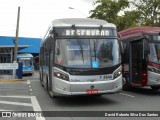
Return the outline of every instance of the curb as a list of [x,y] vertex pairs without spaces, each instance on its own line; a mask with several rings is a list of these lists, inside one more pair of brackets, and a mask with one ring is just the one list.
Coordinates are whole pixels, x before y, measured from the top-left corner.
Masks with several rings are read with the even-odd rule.
[[22,79],[0,79],[0,82],[26,82],[26,80]]

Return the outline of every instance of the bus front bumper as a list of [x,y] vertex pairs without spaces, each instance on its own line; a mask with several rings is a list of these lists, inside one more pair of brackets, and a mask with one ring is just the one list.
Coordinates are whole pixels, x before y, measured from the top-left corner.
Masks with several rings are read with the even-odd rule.
[[23,70],[23,74],[33,74],[34,72],[34,70]]
[[152,72],[148,72],[148,81],[147,86],[151,86],[160,85],[160,74]]
[[[68,95],[66,96],[85,95],[93,95],[106,94],[110,94],[117,93],[122,91],[122,76],[120,76],[114,80],[105,81],[91,82],[69,82],[58,80],[53,91],[52,91],[54,95],[59,96],[63,96]],[[64,83],[61,83],[62,82]]]

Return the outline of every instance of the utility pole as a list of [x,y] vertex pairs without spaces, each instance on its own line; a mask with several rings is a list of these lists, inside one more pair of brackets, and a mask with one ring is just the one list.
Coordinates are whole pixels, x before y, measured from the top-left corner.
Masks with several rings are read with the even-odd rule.
[[[14,56],[13,63],[17,63],[17,58],[18,44],[18,40],[19,26],[20,12],[20,7],[18,7],[18,11],[17,20],[16,33],[15,45],[14,50]],[[17,70],[13,69],[13,78],[16,78],[16,71]]]
[[16,33],[15,47],[14,50],[14,61],[12,62],[17,62],[17,58],[18,44],[18,37],[19,29],[19,25],[20,11],[20,7],[18,7],[18,11],[17,20]]

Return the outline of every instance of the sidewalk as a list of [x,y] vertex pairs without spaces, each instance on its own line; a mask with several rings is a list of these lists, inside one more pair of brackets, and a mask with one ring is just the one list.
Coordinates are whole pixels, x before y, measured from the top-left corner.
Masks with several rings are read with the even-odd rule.
[[13,75],[0,75],[0,82],[21,82],[26,80],[20,79],[16,78],[18,79],[13,79]]

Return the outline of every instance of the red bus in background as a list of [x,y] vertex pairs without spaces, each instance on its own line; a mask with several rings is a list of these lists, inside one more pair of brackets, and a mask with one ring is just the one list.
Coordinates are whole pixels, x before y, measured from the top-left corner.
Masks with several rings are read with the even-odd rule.
[[131,28],[118,32],[119,40],[121,42],[123,49],[122,57],[123,71],[123,76],[125,83],[124,81],[123,89],[125,90],[131,86],[135,86],[140,87],[149,86],[154,90],[159,90],[160,88],[160,27],[133,27],[135,28]]

